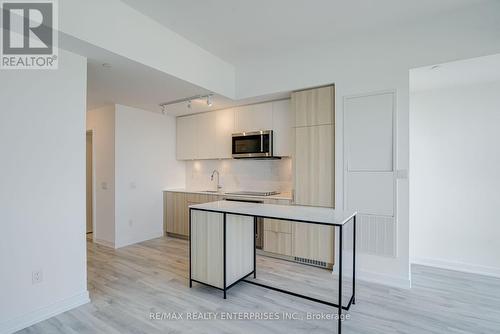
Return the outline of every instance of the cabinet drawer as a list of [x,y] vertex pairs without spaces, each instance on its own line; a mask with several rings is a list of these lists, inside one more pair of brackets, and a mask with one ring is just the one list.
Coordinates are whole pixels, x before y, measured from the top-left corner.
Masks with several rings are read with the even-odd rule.
[[281,233],[270,231],[264,231],[264,251],[283,255],[292,256],[292,235],[287,233]]
[[291,234],[292,232],[292,223],[290,222],[272,219],[264,219],[264,230],[267,231],[271,231],[281,233],[286,233]]

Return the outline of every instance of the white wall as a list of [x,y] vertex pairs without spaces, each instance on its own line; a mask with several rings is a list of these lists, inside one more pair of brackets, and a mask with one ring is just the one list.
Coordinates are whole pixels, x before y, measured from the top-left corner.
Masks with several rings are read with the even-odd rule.
[[[17,330],[89,301],[86,282],[85,155],[86,58],[59,50],[59,70],[21,70],[1,71],[0,80],[0,205],[1,238],[0,249],[0,333]],[[43,270],[43,282],[32,285],[32,272],[36,270]]]
[[93,134],[94,190],[94,228],[93,237],[95,242],[108,246],[114,247],[115,243],[115,105],[87,111],[87,129],[92,130]]
[[500,206],[500,179],[497,174],[500,169],[500,81],[466,86],[454,87],[412,93],[410,107],[411,176],[411,219],[412,253],[413,262],[439,266],[460,270],[490,274],[500,277],[500,244],[497,239],[500,234],[500,222],[497,210]]
[[271,191],[290,192],[292,188],[292,161],[289,157],[278,160],[249,160],[245,159],[237,160],[212,160],[186,161],[186,188],[192,190],[215,190],[217,185],[216,176],[212,182],[211,177],[213,169],[219,170],[220,175],[220,183],[224,191],[236,191],[240,190],[259,191]]
[[116,105],[116,176],[116,202],[115,211],[116,233],[116,247],[120,247],[130,244],[163,236],[163,189],[174,187],[183,187],[185,183],[185,163],[176,161],[175,154],[176,123],[174,117],[120,105]]
[[116,248],[158,237],[163,236],[163,212],[162,189],[185,187],[185,163],[176,161],[175,154],[176,123],[173,117],[120,105],[113,105],[108,107],[87,111],[87,129],[94,130],[95,206],[95,231],[94,240],[99,243]]

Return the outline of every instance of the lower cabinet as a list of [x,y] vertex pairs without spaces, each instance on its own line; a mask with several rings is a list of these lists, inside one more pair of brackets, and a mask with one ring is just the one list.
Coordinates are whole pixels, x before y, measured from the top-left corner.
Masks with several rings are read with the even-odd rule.
[[304,260],[313,260],[315,265],[326,266],[334,265],[334,253],[335,249],[334,244],[334,227],[308,224],[300,224],[298,223],[293,225],[293,248],[292,253],[294,257],[300,258],[299,261]]
[[[334,240],[335,232],[333,227],[297,223],[289,221],[270,219],[264,219],[263,226],[263,250],[267,253],[287,257],[292,260],[322,266],[330,267],[334,262]],[[198,204],[220,200],[224,197],[219,195],[178,192],[164,192],[164,229],[167,235],[174,237],[185,238],[189,238],[189,205]],[[290,200],[283,200],[269,199],[264,202],[270,204],[290,205]]]
[[288,256],[292,256],[292,234],[287,233],[283,233],[271,231],[266,231],[265,229],[264,234],[264,251]]
[[164,192],[164,232],[170,236],[185,238],[189,237],[189,206],[191,205],[204,203],[218,200],[221,198],[217,195],[202,194],[178,192]]
[[[265,252],[289,257],[296,261],[326,267],[331,267],[334,263],[334,255],[335,249],[334,238],[335,232],[333,227],[317,225],[305,224],[287,221],[270,219],[264,219],[264,236],[263,249]],[[289,205],[290,201],[278,200],[267,200],[266,203],[273,204]]]
[[164,194],[164,229],[167,233],[179,236],[188,236],[189,232],[186,193],[166,192]]
[[[253,232],[254,226],[253,217],[228,214],[226,216],[226,258],[224,259],[223,252],[224,248],[223,219],[223,213],[207,212],[194,210],[192,217],[191,254],[191,278],[196,281],[211,285],[218,288],[223,289],[229,286],[237,281],[253,272],[254,263]],[[226,272],[226,278],[224,281],[224,272]]]
[[[293,241],[292,232],[292,227],[293,223],[287,221],[271,219],[264,219],[264,227],[263,225],[264,235],[263,249],[265,252],[287,256],[292,256],[292,239]],[[288,205],[291,203],[287,200],[281,200],[271,199],[264,202],[270,204]]]

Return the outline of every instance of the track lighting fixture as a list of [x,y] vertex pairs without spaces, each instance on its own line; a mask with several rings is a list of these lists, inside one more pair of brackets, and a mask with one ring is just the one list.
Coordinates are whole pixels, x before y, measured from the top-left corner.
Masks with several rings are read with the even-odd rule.
[[160,103],[159,106],[162,107],[162,112],[166,112],[166,107],[172,105],[186,102],[188,107],[186,108],[191,109],[192,105],[192,101],[199,100],[200,102],[205,101],[208,107],[212,107],[213,105],[213,95],[214,94],[211,93],[204,95],[197,95],[172,101],[168,102]]

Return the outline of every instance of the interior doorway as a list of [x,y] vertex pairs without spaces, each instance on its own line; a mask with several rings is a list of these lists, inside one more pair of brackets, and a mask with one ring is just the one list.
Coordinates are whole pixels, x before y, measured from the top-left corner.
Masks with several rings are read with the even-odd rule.
[[410,187],[410,263],[500,277],[500,245],[497,241],[500,230],[498,214],[494,208],[500,207],[500,179],[497,175],[500,168],[500,158],[498,146],[500,139],[499,127],[500,123],[500,54],[496,54],[433,65],[410,70],[410,168],[411,172]]
[[93,231],[93,168],[93,134],[92,130],[86,131],[86,232],[87,236],[91,238]]

